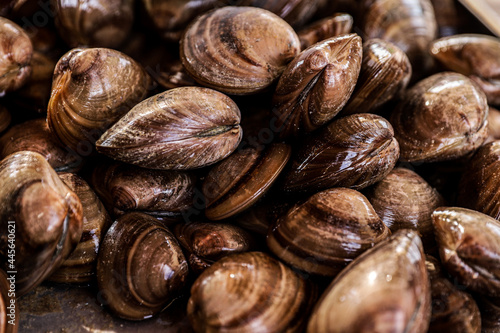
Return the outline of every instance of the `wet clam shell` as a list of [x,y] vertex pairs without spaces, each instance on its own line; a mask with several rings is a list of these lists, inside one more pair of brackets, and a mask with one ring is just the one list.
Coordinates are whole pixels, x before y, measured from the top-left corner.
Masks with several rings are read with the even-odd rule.
[[353,24],[353,17],[346,13],[338,13],[332,16],[322,19],[311,24],[297,31],[297,33],[301,43],[301,49],[303,50],[316,43],[332,37],[347,34],[351,31]]
[[279,135],[283,138],[292,136],[296,137],[305,132],[310,132],[325,124],[338,114],[349,99],[355,87],[361,66],[362,52],[362,45],[361,38],[356,34],[349,34],[328,39],[313,45],[302,52],[294,59],[290,63],[280,78],[273,97],[274,112],[278,117],[275,125],[280,128]]
[[82,155],[89,155],[93,150],[93,145],[100,135],[146,96],[150,80],[146,72],[136,61],[119,51],[103,48],[90,48],[88,49],[73,49],[63,55],[56,65],[52,85],[52,91],[47,110],[47,121],[50,129],[62,143]]
[[58,268],[71,253],[78,243],[82,233],[82,205],[76,194],[67,187],[48,163],[43,156],[35,152],[23,151],[6,156],[0,163],[0,178],[2,182],[0,189],[0,227],[5,233],[8,229],[8,221],[15,221],[15,262],[13,267],[8,261],[7,250],[9,242],[7,237],[0,238],[0,264],[7,271],[17,270],[16,279],[16,296],[20,297],[33,289]]
[[360,256],[338,275],[323,294],[313,310],[308,325],[307,332],[344,332],[407,332],[422,333],[427,331],[431,310],[430,286],[421,242],[419,237],[415,231],[407,230],[400,230],[388,239],[380,243]]
[[410,80],[412,73],[412,69],[411,64],[407,56],[402,50],[392,43],[384,40],[375,38],[367,41],[363,44],[363,57],[359,77],[354,91],[350,99],[342,111],[342,115],[345,115],[354,113],[375,112],[383,105],[405,90]]
[[188,73],[196,79],[200,84],[231,94],[250,94],[264,90],[274,82],[281,74],[287,65],[300,51],[300,42],[294,30],[282,19],[269,11],[258,8],[229,6],[213,10],[197,18],[187,29],[180,43],[180,51],[181,59]]
[[500,222],[482,213],[464,208],[456,207],[440,207],[434,211],[432,216],[437,241],[439,246],[441,261],[448,272],[457,278],[459,282],[476,292],[493,297],[500,297]]
[[292,266],[309,273],[327,276],[335,276],[354,259],[368,249],[387,238],[390,234],[389,230],[380,219],[368,200],[359,192],[351,189],[341,188],[335,188],[320,192],[312,196],[303,203],[293,207],[270,228],[267,238],[267,243],[270,250],[282,260]]
[[378,215],[393,233],[400,229],[410,229],[417,230],[422,239],[425,251],[430,251],[436,247],[431,215],[434,210],[444,204],[443,198],[434,188],[415,172],[411,170],[403,168],[395,168],[383,179],[366,190],[365,194]]
[[45,120],[46,119],[34,119],[18,124],[12,127],[0,137],[0,160],[13,153],[26,150],[36,152],[42,155],[57,172],[78,170],[83,165],[83,160],[75,153],[65,148],[50,131]]
[[409,162],[434,162],[454,159],[465,155],[475,150],[481,146],[488,136],[487,118],[488,112],[488,105],[484,94],[478,85],[462,74],[449,72],[444,72],[433,75],[419,82],[407,92],[392,114],[390,120],[401,149],[401,160]]
[[97,276],[99,291],[98,296],[113,313],[122,318],[132,320],[140,320],[149,318],[168,306],[181,292],[186,282],[188,271],[188,264],[177,241],[171,232],[156,219],[145,214],[134,212],[120,217],[110,228],[106,234],[99,250],[97,265]]
[[30,64],[33,52],[33,47],[31,41],[22,28],[15,23],[4,17],[0,17],[0,37],[1,41],[0,46],[0,96],[8,92],[19,89],[29,78],[31,72],[31,68]]
[[104,236],[112,221],[104,206],[87,182],[75,174],[69,173],[60,173],[59,176],[63,181],[79,198],[83,208],[83,218],[82,235],[78,244],[75,249],[67,259],[61,264],[60,268],[51,275],[49,279],[56,282],[77,283],[92,282],[95,278],[95,269],[99,247]]
[[300,332],[304,325],[309,309],[314,302],[315,294],[315,289],[307,282],[282,263],[261,252],[249,252],[227,256],[220,260],[204,271],[193,284],[187,310],[189,319],[196,332]]
[[247,252],[256,246],[253,238],[249,233],[237,226],[228,223],[198,222],[191,223],[179,223],[173,226],[173,232],[180,244],[187,253],[190,268],[196,273],[200,273],[218,260],[230,254],[235,253]]
[[180,87],[163,92],[147,99],[137,105],[114,125],[102,135],[96,143],[97,151],[120,161],[152,169],[191,169],[203,167],[215,163],[231,154],[237,148],[242,136],[242,131],[239,124],[241,116],[238,106],[229,97],[212,89],[197,87]]
[[250,207],[262,197],[272,185],[278,177],[288,161],[291,154],[291,147],[282,143],[276,143],[261,151],[253,148],[249,148],[238,151],[211,169],[207,175],[202,186],[202,191],[206,199],[206,203],[205,216],[211,220],[219,220],[230,217],[239,213]]
[[382,179],[393,169],[399,156],[399,146],[390,123],[385,119],[377,115],[371,114],[354,114],[334,121],[299,147],[297,152],[292,159],[291,167],[285,176],[284,183],[284,190],[291,192],[308,192],[317,191],[333,187],[349,187],[355,189],[362,189]]
[[489,103],[495,105],[500,105],[500,85],[498,82],[500,78],[500,39],[488,35],[470,34],[460,34],[442,38],[434,41],[429,46],[431,55],[435,58],[446,68],[463,74],[469,77],[477,83],[485,93]]

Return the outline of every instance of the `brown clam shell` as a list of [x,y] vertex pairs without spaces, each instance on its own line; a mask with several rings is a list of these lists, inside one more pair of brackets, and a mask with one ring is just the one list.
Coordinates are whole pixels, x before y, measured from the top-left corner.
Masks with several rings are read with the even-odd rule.
[[282,19],[269,11],[258,8],[248,7],[235,7],[231,6],[213,10],[197,18],[187,29],[180,43],[180,53],[182,62],[189,74],[201,84],[231,94],[249,94],[259,92],[270,86],[281,75],[287,64],[300,52],[300,42],[294,30]]
[[238,151],[217,165],[212,168],[206,177],[202,186],[202,191],[206,199],[206,205],[205,216],[211,220],[220,220],[238,214],[254,204],[264,195],[278,177],[288,161],[291,154],[291,147],[282,143],[277,143],[269,146],[267,149],[260,151],[254,148],[249,148]]
[[297,34],[301,43],[301,49],[303,50],[314,44],[332,37],[347,34],[351,31],[353,24],[353,18],[350,14],[344,13],[338,13],[334,15],[317,21],[297,31]]
[[431,66],[432,62],[428,50],[429,43],[435,39],[437,34],[437,24],[433,7],[430,0],[364,0],[360,3],[362,15],[362,24],[361,29],[366,35],[366,39],[378,38],[389,41],[397,46],[407,54],[416,75],[421,75]]
[[399,156],[399,145],[395,138],[391,124],[385,119],[377,115],[371,114],[354,114],[334,121],[302,145],[292,160],[291,168],[286,175],[284,187],[286,191],[299,191],[306,192],[317,191],[333,187],[349,187],[355,189],[362,189],[382,179],[393,169]]
[[120,45],[128,36],[134,20],[134,0],[93,0],[89,1],[69,0],[51,0],[52,4],[52,9],[55,16],[55,22],[60,35],[70,47],[84,46],[97,47],[107,47],[114,48]]
[[160,218],[179,220],[182,216],[183,212],[187,210],[193,205],[195,192],[196,178],[193,174],[181,171],[155,170],[144,169],[135,166],[118,163],[98,165],[92,173],[92,183],[96,191],[115,216],[120,216],[127,212],[137,211]]
[[459,205],[468,208],[484,213],[500,221],[500,202],[499,198],[500,174],[500,141],[494,141],[481,147],[470,160],[460,182],[457,201]]
[[80,168],[83,161],[78,155],[62,146],[55,136],[50,131],[44,118],[43,119],[30,120],[12,127],[0,137],[0,160],[13,153],[23,151],[33,151],[42,155],[56,172],[76,170]]
[[25,32],[15,23],[5,18],[0,16],[0,37],[1,41],[0,46],[0,96],[8,92],[19,89],[28,79],[31,73],[31,68],[30,64],[33,52],[33,49],[31,41]]
[[454,207],[440,207],[432,214],[436,237],[439,246],[441,261],[448,272],[457,278],[459,282],[476,292],[493,297],[500,297],[500,222],[482,213],[464,208]]
[[366,197],[357,191],[345,188],[335,188],[320,192],[312,196],[303,203],[295,206],[285,215],[279,219],[273,227],[269,229],[267,240],[268,247],[273,253],[285,262],[294,267],[306,272],[326,276],[335,276],[354,259],[365,251],[389,236],[390,232],[386,225],[382,222]]
[[495,105],[500,105],[500,39],[488,35],[470,34],[462,34],[445,37],[434,41],[430,44],[430,53],[447,69],[461,73],[467,76],[476,82],[482,89],[485,93],[489,103]]
[[365,194],[378,215],[387,227],[393,232],[402,229],[412,229],[418,231],[424,245],[425,252],[432,251],[436,246],[431,215],[434,210],[445,203],[443,198],[436,190],[414,171],[403,168],[395,168],[383,179],[368,189]]
[[240,112],[238,106],[227,96],[211,89],[198,87],[181,87],[163,92],[147,99],[137,105],[106,132],[101,137],[96,143],[97,150],[102,153],[120,161],[152,169],[190,169],[203,167],[215,163],[231,154],[237,148],[242,136],[240,124]]
[[249,233],[237,226],[229,224],[196,222],[190,223],[178,223],[173,228],[173,232],[183,249],[185,250],[191,270],[199,274],[218,260],[230,254],[235,253],[247,252],[251,250],[255,247],[255,242],[253,238]]
[[473,151],[483,144],[488,135],[487,119],[488,107],[485,95],[475,83],[462,74],[449,72],[444,72],[433,75],[419,82],[409,90],[392,114],[390,120],[401,149],[401,160],[409,162],[434,162],[454,159],[465,155]]
[[342,111],[343,115],[356,113],[375,112],[382,106],[406,89],[412,74],[412,69],[411,64],[407,56],[402,50],[392,43],[384,40],[375,38],[367,41],[363,44],[363,56],[359,78],[357,82],[356,87],[350,99]]
[[99,250],[97,265],[97,274],[99,295],[112,312],[122,318],[132,320],[140,320],[149,318],[159,312],[171,303],[180,293],[184,287],[188,273],[188,266],[181,249],[172,233],[156,219],[148,215],[135,212],[120,217],[110,228],[106,234]]
[[308,282],[304,280],[282,263],[261,252],[249,252],[227,256],[216,262],[199,276],[191,288],[191,296],[188,303],[188,317],[193,327],[196,332],[300,332],[304,325],[310,307],[314,302],[316,292]]
[[349,34],[328,39],[313,45],[305,50],[292,60],[280,78],[273,97],[274,112],[278,117],[276,125],[280,130],[279,134],[283,138],[293,136],[297,137],[304,132],[310,132],[325,124],[338,114],[347,102],[353,91],[360,71],[362,55],[362,45],[361,38],[355,34]]
[[93,145],[100,135],[146,96],[149,81],[149,77],[139,64],[133,59],[118,51],[104,48],[91,48],[87,49],[74,49],[66,53],[58,62],[55,69],[52,87],[52,92],[47,111],[47,121],[50,129],[58,138],[61,142],[81,155],[89,155],[93,150]]
[[442,275],[439,261],[436,258],[428,256],[426,263],[431,283],[432,313],[428,333],[454,332],[473,333],[481,333],[481,315],[478,307],[473,297],[469,294],[458,289],[447,279]]
[[90,282],[95,279],[95,269],[99,247],[104,236],[112,221],[102,203],[89,185],[81,178],[75,174],[69,173],[60,173],[59,176],[63,181],[79,198],[83,208],[83,231],[79,243],[73,252],[49,278],[52,281],[70,283],[81,283]]
[[5,333],[18,333],[19,315],[17,303],[15,295],[15,274],[11,274],[7,275],[4,271],[0,269],[0,332]]
[[438,27],[438,36],[443,37],[448,36],[456,34],[460,26],[461,20],[460,16],[458,14],[458,5],[456,1],[452,0],[430,0],[434,8],[435,16]]
[[2,182],[0,189],[0,226],[2,230],[15,229],[15,263],[8,262],[7,250],[9,243],[5,233],[0,239],[0,261],[2,268],[8,271],[16,271],[16,296],[19,297],[33,289],[60,266],[65,259],[70,255],[80,239],[82,232],[82,206],[76,194],[66,186],[47,162],[41,154],[28,151],[23,151],[6,156],[0,163],[0,178]]
[[424,333],[428,328],[431,310],[431,303],[430,286],[421,241],[416,232],[411,230],[400,230],[392,236],[364,253],[337,276],[324,293],[316,305],[309,320],[307,332],[312,333],[333,332],[352,333],[371,332],[403,332]]

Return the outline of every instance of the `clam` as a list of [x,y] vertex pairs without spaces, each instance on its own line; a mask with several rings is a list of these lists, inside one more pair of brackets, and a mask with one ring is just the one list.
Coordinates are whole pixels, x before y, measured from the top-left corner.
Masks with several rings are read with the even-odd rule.
[[303,329],[308,312],[315,299],[315,288],[285,265],[261,252],[249,252],[230,255],[221,259],[205,270],[197,279],[191,288],[191,296],[187,306],[188,318],[196,332],[299,332]]
[[433,41],[430,45],[430,51],[433,57],[435,58],[447,69],[461,73],[467,76],[477,83],[485,93],[489,103],[495,105],[500,105],[500,39],[491,36],[474,34],[461,34],[446,37]]
[[76,170],[80,168],[83,161],[78,155],[62,146],[55,136],[50,132],[45,119],[35,119],[18,124],[12,127],[0,137],[0,160],[13,153],[23,151],[33,151],[42,155],[56,172]]
[[97,151],[123,162],[135,164],[141,167],[155,169],[190,169],[203,167],[214,163],[225,158],[236,149],[241,139],[242,133],[240,125],[240,111],[236,104],[227,96],[211,89],[198,87],[181,87],[163,92],[147,99],[137,105],[99,138],[96,144]]
[[455,159],[463,156],[475,150],[481,146],[488,136],[487,118],[488,112],[486,97],[478,85],[462,74],[449,72],[444,72],[433,75],[419,82],[409,90],[393,112],[390,120],[401,149],[401,160],[409,162],[434,162]]
[[407,56],[402,50],[392,43],[384,40],[375,38],[367,41],[363,44],[363,57],[361,65],[360,74],[354,91],[350,99],[342,111],[343,115],[355,113],[374,112],[378,110],[386,103],[397,96],[405,90],[410,80],[412,73],[412,69],[411,64]]
[[15,295],[15,275],[7,275],[4,271],[0,269],[0,332],[5,333],[14,333],[19,332],[17,328],[19,324],[18,306],[17,305]]
[[100,243],[112,222],[102,203],[89,185],[81,178],[75,174],[69,173],[60,173],[59,176],[63,181],[79,198],[83,208],[83,231],[79,242],[75,249],[71,254],[61,265],[49,279],[56,282],[84,283],[93,281],[95,278],[95,267]]
[[185,285],[188,273],[188,265],[180,247],[172,233],[156,219],[148,215],[136,212],[123,215],[110,227],[101,244],[97,262],[97,277],[100,296],[111,311],[119,317],[130,320],[140,320],[149,318],[167,307],[182,291]]
[[390,234],[389,230],[380,219],[368,200],[360,192],[345,188],[334,188],[319,192],[307,199],[304,203],[295,205],[269,229],[267,240],[268,247],[273,253],[285,262],[292,266],[308,273],[326,276],[335,276],[355,258],[368,249],[387,238]]
[[428,54],[428,44],[436,38],[437,30],[437,24],[433,7],[430,0],[363,0],[360,5],[362,16],[361,23],[361,29],[366,35],[366,39],[378,38],[386,40],[394,44],[407,54],[416,75],[420,75],[427,70],[432,64],[431,58]]
[[249,233],[237,226],[231,224],[198,222],[191,223],[179,223],[173,226],[173,232],[182,247],[185,251],[191,270],[196,273],[200,273],[207,268],[220,259],[232,253],[239,253],[251,251],[255,246],[255,242]]
[[426,251],[431,251],[436,247],[431,215],[434,210],[445,203],[443,198],[436,190],[414,171],[403,168],[395,168],[383,179],[366,190],[366,195],[378,215],[387,227],[393,232],[402,229],[415,229],[420,235]]
[[15,224],[15,262],[9,262],[7,254],[9,243],[5,233],[0,239],[0,253],[1,267],[7,271],[17,271],[16,278],[16,296],[19,297],[33,289],[58,268],[71,253],[80,239],[82,232],[82,206],[76,194],[69,189],[57,175],[42,155],[28,151],[23,151],[6,156],[0,163],[0,177],[2,184],[0,188],[0,227],[5,232]]
[[127,212],[139,211],[166,221],[182,219],[183,214],[194,204],[196,177],[192,174],[181,171],[150,170],[119,163],[97,165],[92,174],[92,183],[96,191],[115,216],[120,216]]
[[456,1],[452,0],[431,0],[435,13],[437,13],[435,16],[438,27],[438,36],[443,37],[453,35],[457,33],[461,21],[458,15],[457,5]]
[[146,96],[149,80],[149,76],[135,60],[116,50],[101,48],[90,48],[88,49],[74,49],[66,53],[57,63],[54,74],[51,97],[48,105],[47,120],[50,129],[58,138],[61,142],[81,155],[89,155],[93,150],[93,145],[100,135]]
[[427,331],[431,312],[431,300],[430,287],[421,240],[416,232],[411,230],[400,230],[386,240],[380,243],[357,258],[333,280],[316,305],[309,320],[307,331],[311,333],[334,332],[346,333],[351,332],[406,332],[423,333]]
[[29,38],[22,28],[8,19],[0,16],[0,37],[1,41],[0,46],[0,96],[6,93],[20,88],[28,79],[31,73],[31,68],[30,64],[33,52],[33,47]]
[[347,102],[356,84],[361,66],[362,50],[361,38],[355,34],[348,34],[324,40],[306,49],[290,62],[280,78],[273,97],[274,112],[278,118],[276,124],[280,130],[279,135],[284,138],[292,136],[296,137],[306,132],[310,132],[329,122],[343,107]]
[[226,159],[215,166],[211,169],[206,177],[202,186],[202,191],[206,200],[206,207],[205,214],[208,219],[213,220],[220,220],[237,214],[245,210],[259,200],[267,191],[278,177],[288,161],[291,154],[291,147],[282,143],[277,143],[269,146],[267,149],[260,151],[254,148],[248,148],[237,151]]
[[499,198],[500,174],[500,141],[493,141],[481,147],[478,150],[469,161],[460,181],[457,201],[459,205],[468,208],[484,213],[500,221],[500,202]]
[[297,31],[297,34],[301,43],[301,49],[303,50],[316,43],[336,36],[347,34],[351,31],[353,24],[353,17],[346,13],[338,13],[329,17],[316,21],[309,25]]
[[432,214],[436,237],[439,247],[441,260],[446,270],[472,291],[493,297],[500,297],[500,222],[482,213],[464,208],[456,207],[440,207]]
[[436,258],[428,256],[426,263],[431,283],[432,313],[428,333],[452,332],[477,333],[481,333],[481,315],[477,305],[473,297],[469,294],[456,288],[450,281],[443,276],[439,262]]
[[107,47],[114,48],[120,45],[127,37],[132,26],[134,18],[134,0],[52,0],[52,6],[55,17],[55,22],[61,37],[72,47],[82,46],[101,47]]
[[391,124],[385,119],[377,115],[371,114],[354,114],[334,121],[325,128],[302,144],[293,158],[290,170],[286,173],[284,181],[284,190],[291,192],[310,192],[335,187],[349,187],[355,189],[362,189],[382,179],[393,169],[399,156],[399,145],[395,138]]
[[256,93],[264,90],[277,80],[284,70],[286,66],[300,51],[300,42],[293,28],[282,19],[274,14],[264,9],[249,7],[235,7],[231,6],[217,9],[200,16],[189,26],[180,42],[180,51],[181,59],[188,73],[201,84],[231,94],[247,94]]

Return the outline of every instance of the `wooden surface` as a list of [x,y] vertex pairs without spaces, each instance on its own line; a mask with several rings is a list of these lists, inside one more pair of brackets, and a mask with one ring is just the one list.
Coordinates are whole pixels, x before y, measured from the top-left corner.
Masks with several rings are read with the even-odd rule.
[[496,35],[500,37],[500,0],[458,0],[467,8],[488,28]]

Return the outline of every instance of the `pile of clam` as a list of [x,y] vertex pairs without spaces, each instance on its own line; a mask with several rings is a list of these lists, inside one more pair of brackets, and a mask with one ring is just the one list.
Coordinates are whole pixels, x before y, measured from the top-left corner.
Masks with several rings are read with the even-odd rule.
[[[4,272],[16,271],[16,297],[20,299],[45,281],[97,286],[100,304],[113,315],[130,320],[144,320],[183,305],[194,332],[500,332],[500,140],[500,114],[494,107],[500,105],[500,40],[481,29],[455,0],[298,0],[260,1],[55,0],[48,2],[8,1],[0,7],[0,280],[0,332],[17,332],[17,327],[8,323],[6,306],[10,303]],[[15,223],[15,265],[9,255],[8,221]],[[44,25],[34,19],[46,16]]]

